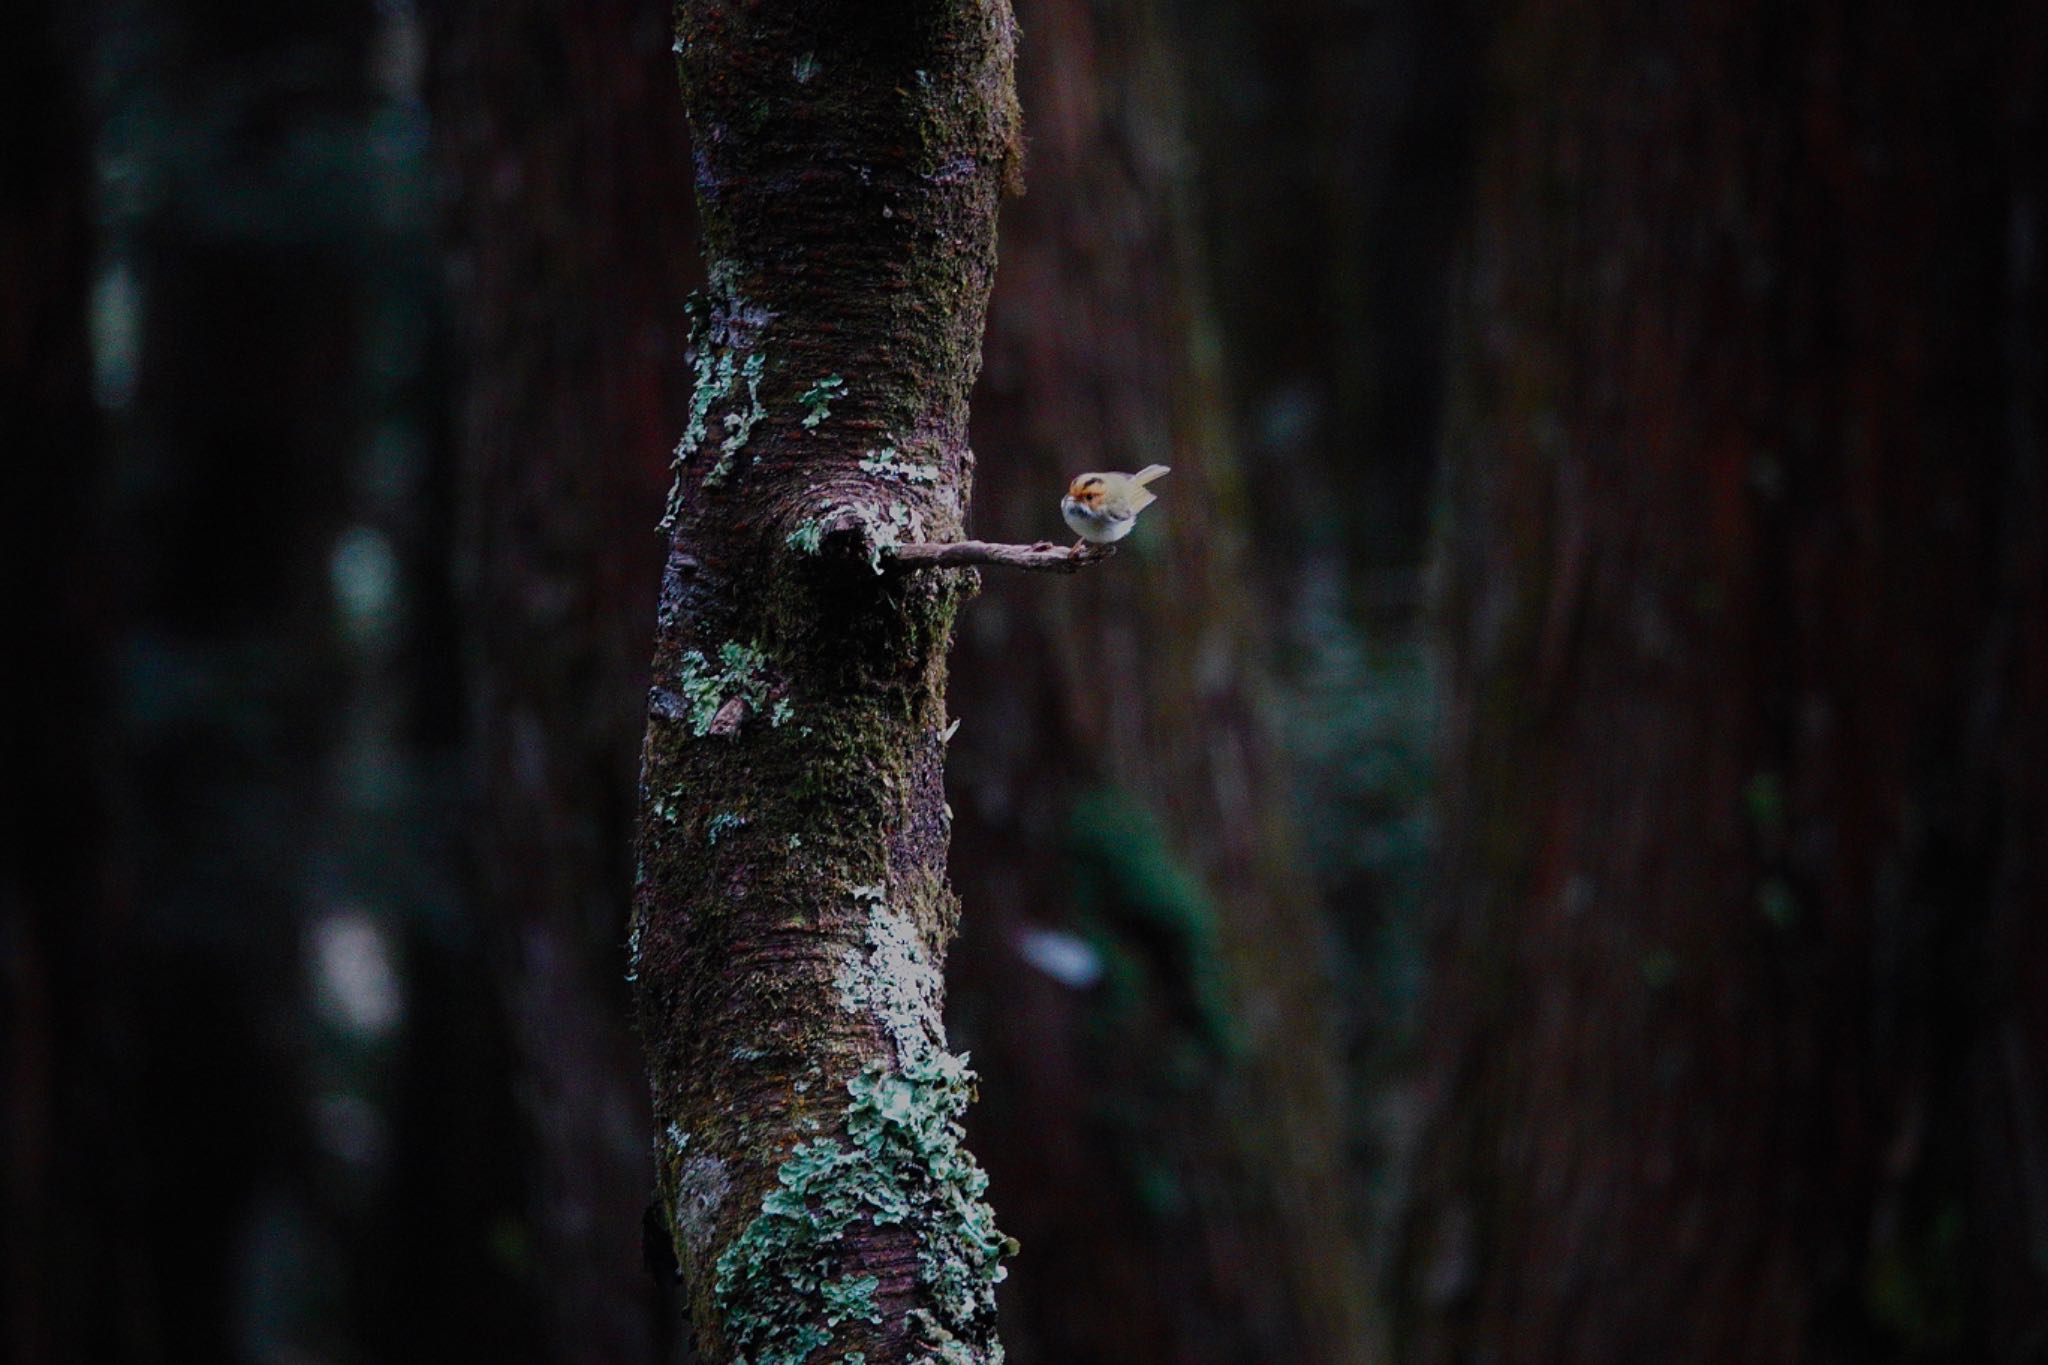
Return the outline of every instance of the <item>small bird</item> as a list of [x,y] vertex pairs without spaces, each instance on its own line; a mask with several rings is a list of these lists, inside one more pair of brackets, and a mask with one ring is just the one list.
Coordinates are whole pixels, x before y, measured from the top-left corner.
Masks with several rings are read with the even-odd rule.
[[[1153,463],[1133,475],[1117,472],[1085,473],[1075,478],[1060,505],[1066,523],[1087,543],[1108,546],[1129,534],[1139,513],[1157,499],[1145,486],[1170,472],[1169,467]],[[1078,554],[1083,546],[1076,545],[1073,550]]]

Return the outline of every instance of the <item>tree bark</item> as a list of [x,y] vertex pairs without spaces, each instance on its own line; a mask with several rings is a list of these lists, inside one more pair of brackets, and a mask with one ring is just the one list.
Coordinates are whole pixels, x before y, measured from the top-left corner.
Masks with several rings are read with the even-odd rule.
[[684,420],[689,378],[672,360],[684,344],[683,301],[698,280],[684,121],[677,105],[666,13],[637,4],[534,1],[518,5],[438,4],[428,9],[435,138],[453,189],[447,216],[461,400],[457,411],[474,750],[475,868],[491,961],[516,1052],[538,1271],[558,1359],[594,1362],[662,1359],[667,1313],[642,1265],[641,1221],[653,1187],[646,1089],[627,1022],[623,953],[632,880],[633,791],[661,546],[644,511],[666,488],[668,447]]
[[1475,239],[1463,280],[1446,565],[1447,793],[1438,983],[1429,1022],[1433,1098],[1399,1283],[1407,1358],[1418,1361],[2015,1361],[2040,1359],[2048,1240],[2048,1020],[2042,1002],[2048,796],[2042,760],[2048,691],[2048,490],[2041,471],[2043,25],[2037,8],[2012,5],[1938,16],[1916,5],[1646,8],[1545,2],[1507,6],[1495,54]]
[[661,1194],[703,1347],[713,1358],[995,1361],[994,1289],[1003,1245],[958,1127],[973,1077],[942,1042],[940,969],[958,910],[943,873],[949,818],[942,791],[945,653],[966,578],[957,571],[881,572],[894,544],[958,539],[971,466],[965,422],[994,260],[995,205],[1018,157],[1011,18],[1005,0],[907,0],[857,8],[694,0],[679,10],[677,48],[693,139],[710,282],[698,307],[692,408],[676,455],[642,770],[640,864],[632,956],[653,1091]]

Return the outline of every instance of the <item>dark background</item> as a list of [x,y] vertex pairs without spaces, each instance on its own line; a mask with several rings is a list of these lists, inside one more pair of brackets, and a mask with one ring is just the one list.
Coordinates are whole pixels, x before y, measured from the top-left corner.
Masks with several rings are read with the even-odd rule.
[[[2048,484],[2043,466],[2046,21],[2038,5],[1604,0],[1018,0],[1029,192],[1007,205],[975,422],[974,531],[994,540],[1055,536],[1060,487],[1081,469],[1175,466],[1125,556],[1075,580],[988,578],[954,650],[952,1034],[984,1078],[970,1134],[1019,1255],[1000,1302],[1012,1362],[2030,1362],[2048,1360]],[[687,1360],[688,1328],[642,1232],[652,1142],[623,972],[637,757],[670,449],[685,422],[684,299],[698,280],[687,146],[663,6],[614,0],[23,5],[0,46],[0,536],[9,605],[0,639],[1,1343],[7,1363]]]

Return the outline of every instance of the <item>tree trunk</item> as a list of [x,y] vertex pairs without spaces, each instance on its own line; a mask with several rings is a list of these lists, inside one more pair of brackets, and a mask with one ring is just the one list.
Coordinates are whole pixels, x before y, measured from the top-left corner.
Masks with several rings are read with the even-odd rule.
[[[224,1359],[267,1351],[336,1349],[357,1336],[337,1306],[368,1259],[365,1211],[382,1179],[379,1161],[339,1158],[312,1103],[346,1088],[315,1059],[332,1031],[286,1023],[307,1018],[310,928],[332,911],[367,901],[341,828],[355,816],[342,775],[357,679],[334,596],[337,541],[351,509],[351,477],[366,434],[357,381],[366,347],[365,235],[347,154],[370,106],[375,13],[360,5],[319,3],[250,13],[148,2],[99,5],[99,156],[108,168],[106,290],[94,300],[116,343],[105,353],[111,474],[105,481],[105,578],[119,625],[116,685],[104,719],[116,752],[114,824],[131,877],[130,932],[116,940],[126,1001],[138,1196],[128,1214],[146,1248],[153,1334],[141,1347],[164,1360]],[[260,1281],[258,1272],[297,1258],[320,1273]],[[334,156],[308,173],[286,149],[318,145]]]
[[2043,29],[2037,6],[1946,13],[1904,3],[1673,9],[1532,2],[1511,7],[1500,32],[1456,377],[1445,607],[1449,730],[1440,973],[1429,1031],[1434,1092],[1401,1278],[1407,1357],[1419,1361],[2015,1361],[2039,1359],[2047,1331],[2048,1017],[2043,1005],[2048,829],[2048,487],[2041,474]]
[[430,9],[431,85],[440,160],[454,182],[449,217],[460,368],[463,540],[467,559],[478,837],[473,850],[491,955],[513,1037],[533,1184],[536,1255],[558,1359],[591,1362],[657,1360],[666,1314],[641,1263],[641,1219],[653,1189],[646,1090],[628,1028],[623,949],[632,872],[633,787],[661,548],[645,510],[666,488],[668,447],[683,422],[689,380],[673,358],[683,348],[683,299],[697,279],[684,129],[664,13],[638,4],[535,1],[518,5],[442,4]]
[[714,1359],[803,1360],[819,1349],[866,1362],[997,1360],[993,1292],[1002,1245],[958,1125],[973,1078],[942,1043],[940,969],[958,911],[943,874],[949,821],[942,790],[945,655],[965,576],[951,570],[898,571],[887,556],[898,541],[956,539],[968,490],[967,407],[993,266],[996,202],[1017,158],[1011,20],[1005,0],[915,0],[825,11],[789,0],[753,5],[696,0],[679,10],[678,43],[711,279],[697,317],[692,410],[677,452],[642,772],[641,865],[632,954],[653,1089],[661,1193],[703,1344]]
[[1304,577],[1335,561],[1350,572],[1371,627],[1387,625],[1405,639],[1412,627],[1414,593],[1403,590],[1426,555],[1441,403],[1447,282],[1468,196],[1476,47],[1474,0],[1276,0],[1256,6],[1176,0],[1176,26],[1191,60],[1190,115],[1208,173],[1199,182],[1219,316],[1231,361],[1224,379],[1235,400],[1242,466],[1262,496],[1248,501],[1242,517],[1261,543],[1282,547],[1250,565],[1276,592],[1300,592]]
[[1028,0],[1019,80],[1032,121],[1032,192],[1008,207],[974,436],[985,467],[974,510],[980,530],[1022,541],[1058,530],[1058,495],[1078,472],[1168,463],[1173,470],[1114,565],[1053,591],[1016,579],[995,584],[963,627],[953,692],[963,727],[952,748],[960,881],[968,904],[953,1019],[990,1080],[975,1136],[1025,1250],[1005,1316],[1008,1345],[1021,1362],[1355,1361],[1369,1355],[1362,1259],[1357,1253],[1326,930],[1296,858],[1279,771],[1256,707],[1264,649],[1246,571],[1239,485],[1195,229],[1178,46],[1160,5]]
[[131,1126],[118,981],[125,928],[108,820],[106,717],[110,634],[97,500],[107,467],[88,332],[94,248],[84,35],[50,3],[27,6],[0,52],[0,102],[10,146],[0,165],[0,441],[9,453],[8,493],[0,502],[0,559],[10,591],[8,643],[0,653],[0,689],[9,698],[0,734],[0,1066],[0,1359],[14,1365],[109,1359],[132,1351],[153,1333],[141,1238],[131,1215],[137,1174],[124,1134]]

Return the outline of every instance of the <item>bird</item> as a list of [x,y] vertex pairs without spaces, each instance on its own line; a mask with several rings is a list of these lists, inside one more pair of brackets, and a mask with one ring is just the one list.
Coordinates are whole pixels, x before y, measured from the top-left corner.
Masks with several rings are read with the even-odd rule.
[[1065,522],[1082,538],[1070,553],[1081,554],[1086,545],[1108,546],[1130,534],[1138,514],[1157,499],[1145,486],[1171,472],[1168,466],[1152,464],[1132,475],[1119,472],[1083,473],[1074,479],[1060,505]]

